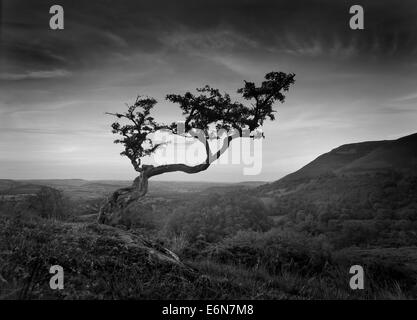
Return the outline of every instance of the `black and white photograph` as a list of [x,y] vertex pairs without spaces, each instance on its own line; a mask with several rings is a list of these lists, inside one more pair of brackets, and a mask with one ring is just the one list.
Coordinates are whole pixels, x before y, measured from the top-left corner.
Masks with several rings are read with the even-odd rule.
[[[255,301],[268,300],[271,307],[283,300],[417,300],[417,2],[413,0],[175,0],[89,0],[0,0],[0,300],[111,300],[160,301],[155,312],[168,320],[239,315],[248,320],[260,310]],[[205,302],[196,308],[191,301]]]

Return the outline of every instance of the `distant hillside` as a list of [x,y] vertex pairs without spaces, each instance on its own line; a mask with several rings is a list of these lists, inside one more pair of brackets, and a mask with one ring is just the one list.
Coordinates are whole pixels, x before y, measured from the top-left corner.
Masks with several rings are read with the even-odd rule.
[[[335,243],[342,244],[347,239],[342,239],[341,234],[349,238],[349,244],[375,243],[377,240],[379,245],[403,245],[417,242],[417,133],[397,140],[366,142],[344,145],[322,155],[299,170],[275,182],[261,186],[254,191],[259,197],[277,222],[292,225],[315,234],[324,232],[327,236],[336,239]],[[362,235],[356,239],[351,235],[356,233]]]
[[53,187],[68,186],[81,186],[88,182],[88,181],[81,179],[34,179],[28,180],[30,179],[26,180],[16,180],[16,182],[24,184],[36,184]]
[[[0,190],[0,194],[7,195],[23,195],[21,194],[29,195],[33,195],[39,192],[44,186],[42,185],[28,183],[30,184],[26,184],[14,182],[7,187],[9,188],[3,188]],[[0,181],[1,184],[3,182],[1,181]]]
[[245,182],[233,183],[215,184],[211,187],[205,188],[206,189],[199,191],[205,194],[217,193],[236,192],[243,192],[265,185],[265,181],[243,181]]
[[15,181],[6,179],[0,179],[0,192],[4,190],[7,190],[13,188],[17,183]]
[[[94,200],[105,196],[120,188],[130,186],[133,181],[121,180],[97,180],[91,181],[79,179],[51,179],[29,180],[12,180],[0,179],[0,194],[8,195],[29,194],[36,193],[43,185],[52,188],[62,191],[64,195],[74,200]],[[256,181],[251,181],[236,183],[213,182],[191,181],[167,181],[151,180],[149,183],[149,196],[160,196],[164,197],[174,195],[178,195],[190,193],[201,193],[199,192],[209,193],[221,191],[228,191],[243,188],[253,188],[264,184],[266,182]]]
[[396,172],[413,175],[417,173],[417,133],[395,140],[373,141],[349,144],[343,145],[330,151],[320,156],[299,170],[269,185],[270,189],[284,185],[293,181],[309,180],[327,175],[353,175],[358,174],[395,171]]
[[370,171],[393,170],[407,174],[417,174],[417,134],[413,134],[393,141],[387,141],[380,144],[381,145],[367,154],[353,161],[342,168],[339,171],[343,173],[354,172],[366,172]]

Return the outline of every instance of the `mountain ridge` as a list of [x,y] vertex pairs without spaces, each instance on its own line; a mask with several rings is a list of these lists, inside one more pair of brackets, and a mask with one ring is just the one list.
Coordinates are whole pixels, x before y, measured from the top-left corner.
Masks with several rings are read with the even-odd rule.
[[353,175],[367,173],[374,173],[380,171],[388,171],[393,170],[399,172],[405,172],[417,174],[417,133],[416,133],[393,140],[368,141],[362,142],[345,144],[335,148],[328,152],[321,155],[295,172],[289,174],[278,180],[266,185],[277,185],[298,180],[308,180],[320,177],[320,176],[336,174],[336,175],[345,174]]

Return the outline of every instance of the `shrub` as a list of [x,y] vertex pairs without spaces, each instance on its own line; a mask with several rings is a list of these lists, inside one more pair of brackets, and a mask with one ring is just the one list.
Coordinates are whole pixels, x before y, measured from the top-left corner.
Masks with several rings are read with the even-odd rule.
[[241,230],[266,231],[271,227],[272,223],[271,219],[267,216],[266,211],[262,203],[255,198],[235,196],[230,197],[215,195],[211,195],[210,197],[196,200],[181,207],[176,209],[168,219],[165,229],[165,233],[170,237],[184,235],[192,244],[198,240],[212,243],[220,241],[225,237],[232,235]]
[[320,240],[313,240],[299,234],[287,232],[283,232],[277,229],[273,229],[265,233],[249,231],[240,231],[234,236],[226,239],[220,243],[209,247],[205,253],[210,258],[222,263],[235,263],[250,268],[264,268],[269,272],[273,274],[279,274],[286,271],[297,272],[305,275],[323,271],[330,258],[330,254]]

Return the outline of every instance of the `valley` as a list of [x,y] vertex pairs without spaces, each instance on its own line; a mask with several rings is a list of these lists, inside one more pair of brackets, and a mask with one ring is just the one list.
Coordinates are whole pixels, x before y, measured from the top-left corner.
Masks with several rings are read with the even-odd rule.
[[[417,170],[417,134],[390,141],[381,141],[344,145],[322,155],[299,170],[275,182],[214,183],[167,181],[151,181],[148,196],[126,210],[120,225],[103,227],[96,223],[97,213],[106,196],[118,188],[128,186],[129,181],[43,180],[0,180],[0,216],[2,223],[1,236],[15,234],[14,238],[2,238],[0,275],[10,284],[15,283],[16,290],[25,284],[11,272],[18,267],[29,272],[33,266],[26,261],[42,259],[40,263],[59,260],[70,270],[69,279],[78,284],[68,296],[72,298],[92,297],[97,298],[159,298],[167,292],[162,289],[167,279],[183,272],[188,273],[168,295],[174,298],[312,299],[334,298],[347,299],[415,299],[417,292]],[[125,245],[134,246],[135,250],[158,252],[158,256],[168,259],[171,251],[182,265],[172,261],[163,266],[147,260],[141,260],[149,271],[158,274],[157,284],[144,291],[137,288],[146,288],[146,278],[134,279],[135,288],[129,287],[133,279],[120,275],[123,279],[117,290],[106,287],[112,281],[107,280],[109,263],[116,263],[113,267],[122,272],[123,261],[132,259],[132,252],[109,253]],[[363,265],[370,288],[361,292],[349,291],[346,286],[349,265]],[[25,293],[29,298],[49,296],[40,277],[31,291]],[[81,255],[73,260],[66,260],[65,254],[72,255],[72,248],[58,244],[58,238],[65,243],[71,242]],[[97,270],[87,271],[86,260],[99,266]],[[93,280],[99,275],[103,279],[95,290]],[[9,297],[5,292],[5,286],[0,283],[0,296]],[[129,272],[136,275],[139,269],[134,264]],[[82,279],[77,275],[79,270],[85,270]],[[89,239],[88,249],[81,244]],[[49,241],[54,247],[45,247]],[[80,283],[87,283],[89,287],[83,287]]]

